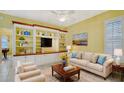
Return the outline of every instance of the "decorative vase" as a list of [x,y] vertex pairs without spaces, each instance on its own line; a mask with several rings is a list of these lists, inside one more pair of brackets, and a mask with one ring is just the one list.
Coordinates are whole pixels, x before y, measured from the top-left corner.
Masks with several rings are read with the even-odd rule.
[[62,60],[62,64],[64,68],[66,65],[66,60]]

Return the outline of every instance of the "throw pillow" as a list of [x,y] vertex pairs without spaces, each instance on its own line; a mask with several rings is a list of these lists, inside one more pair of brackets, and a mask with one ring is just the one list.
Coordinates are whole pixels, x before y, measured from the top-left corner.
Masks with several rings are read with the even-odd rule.
[[82,59],[82,55],[81,52],[78,52],[76,58],[78,59]]
[[106,56],[99,56],[97,62],[99,64],[103,65],[106,59]]
[[77,54],[76,52],[72,52],[71,54],[71,58],[76,58]]
[[96,63],[99,56],[97,54],[93,54],[90,60],[90,62],[95,63]]

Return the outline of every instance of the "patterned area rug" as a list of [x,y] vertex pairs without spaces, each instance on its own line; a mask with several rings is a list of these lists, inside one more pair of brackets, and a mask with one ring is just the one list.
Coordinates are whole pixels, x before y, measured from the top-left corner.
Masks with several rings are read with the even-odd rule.
[[[71,77],[71,79],[66,81],[71,82],[73,81],[74,82],[120,82],[119,78],[114,79],[116,78],[112,78],[111,74],[105,81],[102,77],[101,77],[92,73],[88,72],[84,70],[81,70],[80,75],[80,80],[77,80],[77,76],[76,75]],[[39,67],[41,70],[44,75],[45,73],[46,79],[46,81],[49,82],[63,82],[63,80],[58,76],[59,75],[55,73],[54,72],[55,76],[52,76],[52,72],[51,67],[50,65],[46,65],[42,66],[39,66]]]

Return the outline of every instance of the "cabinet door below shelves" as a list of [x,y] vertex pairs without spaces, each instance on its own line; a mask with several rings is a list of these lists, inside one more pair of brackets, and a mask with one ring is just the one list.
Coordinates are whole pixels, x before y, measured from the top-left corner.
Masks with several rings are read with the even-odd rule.
[[20,56],[14,57],[14,59],[16,62],[20,62],[21,64],[30,62],[31,63],[35,63],[35,59],[33,55],[29,56]]

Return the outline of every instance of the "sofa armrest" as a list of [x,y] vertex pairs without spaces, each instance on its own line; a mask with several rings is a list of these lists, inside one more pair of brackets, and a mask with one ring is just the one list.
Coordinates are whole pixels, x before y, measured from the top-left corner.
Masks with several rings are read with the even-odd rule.
[[112,69],[113,59],[109,59],[103,64],[103,69],[105,79],[112,71]]
[[107,60],[106,60],[104,64],[103,65],[104,67],[108,67],[108,66],[112,65],[112,64],[114,60],[112,58]]

